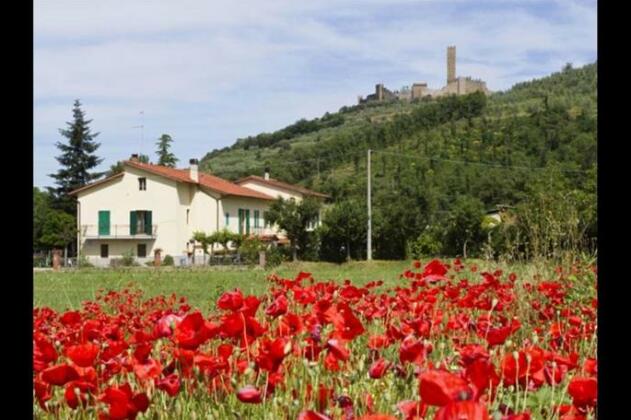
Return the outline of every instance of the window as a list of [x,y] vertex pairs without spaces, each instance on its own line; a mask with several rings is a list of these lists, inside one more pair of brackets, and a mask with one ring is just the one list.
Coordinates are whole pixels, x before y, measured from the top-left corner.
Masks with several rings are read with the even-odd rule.
[[230,215],[227,211],[225,214],[225,226],[228,226],[229,225],[229,221]]
[[100,249],[101,258],[108,258],[109,254],[109,249],[108,244],[101,244]]
[[138,244],[137,247],[137,257],[143,258],[146,257],[146,244]]
[[139,186],[139,190],[141,191],[145,191],[146,189],[146,178],[144,177],[140,177],[142,178],[138,178]]
[[238,230],[239,234],[244,234],[249,235],[250,233],[250,210],[248,209],[239,209],[239,219]]
[[186,223],[189,224],[190,209],[187,209],[186,212]]
[[255,228],[259,228],[260,227],[259,222],[259,210],[254,210],[254,226]]
[[143,210],[130,211],[130,235],[145,234],[152,235],[152,211]]

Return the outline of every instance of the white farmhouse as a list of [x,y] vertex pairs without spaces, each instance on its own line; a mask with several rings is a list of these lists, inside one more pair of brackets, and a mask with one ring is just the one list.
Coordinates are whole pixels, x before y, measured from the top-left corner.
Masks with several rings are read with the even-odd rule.
[[272,201],[278,197],[293,198],[298,202],[308,195],[324,199],[327,195],[269,178],[269,172],[263,177],[250,176],[234,183],[212,175],[199,172],[197,160],[191,158],[189,169],[178,169],[139,162],[135,154],[131,159],[123,162],[123,171],[117,174],[72,191],[77,198],[78,250],[91,263],[97,266],[108,266],[111,258],[119,258],[128,253],[133,254],[140,263],[153,260],[155,250],[161,250],[161,256],[172,255],[176,265],[185,263],[195,250],[192,237],[195,230],[210,233],[226,228],[233,232],[249,235],[285,237],[274,228],[265,226],[264,215]]

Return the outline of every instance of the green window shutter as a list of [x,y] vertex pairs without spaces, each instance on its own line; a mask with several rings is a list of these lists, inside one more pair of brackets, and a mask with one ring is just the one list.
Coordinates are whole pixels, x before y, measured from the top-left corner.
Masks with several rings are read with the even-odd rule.
[[152,211],[145,211],[145,232],[147,235],[151,235],[152,233]]
[[254,226],[255,228],[259,228],[259,210],[254,210]]
[[243,234],[243,209],[239,209],[238,212],[238,230],[239,234]]
[[137,215],[136,211],[130,211],[130,235],[134,235],[136,234],[137,226]]
[[246,226],[246,234],[249,235],[250,233],[250,210],[248,209],[245,210]]
[[99,211],[98,216],[98,234],[101,235],[110,235],[110,211],[105,210],[103,211]]

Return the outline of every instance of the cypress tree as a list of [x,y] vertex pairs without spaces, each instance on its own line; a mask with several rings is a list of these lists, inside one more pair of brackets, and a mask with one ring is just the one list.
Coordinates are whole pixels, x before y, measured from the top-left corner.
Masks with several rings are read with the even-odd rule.
[[169,150],[173,141],[172,137],[167,134],[162,134],[158,140],[156,144],[158,147],[156,153],[159,159],[157,164],[170,167],[175,167],[176,163],[178,160],[173,153],[172,154]]
[[102,158],[97,157],[94,153],[101,144],[93,140],[100,133],[92,133],[89,127],[92,120],[86,120],[84,111],[82,110],[80,102],[77,98],[74,103],[73,112],[73,122],[67,122],[68,128],[59,130],[60,134],[68,140],[68,144],[58,141],[56,145],[62,153],[56,158],[62,167],[54,174],[49,175],[55,179],[56,188],[49,188],[52,198],[53,207],[73,215],[76,214],[75,199],[67,194],[73,190],[101,177],[103,173],[90,171],[102,162]]

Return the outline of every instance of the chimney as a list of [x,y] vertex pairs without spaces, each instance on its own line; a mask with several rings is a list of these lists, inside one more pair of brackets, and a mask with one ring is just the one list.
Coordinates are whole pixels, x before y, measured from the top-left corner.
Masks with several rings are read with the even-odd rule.
[[131,161],[139,162],[137,161],[139,160],[138,157],[139,155],[137,154],[132,154],[130,160]]
[[269,171],[270,173],[269,167],[266,167],[265,169],[264,178],[265,180],[269,180],[270,176],[269,178]]
[[189,177],[196,182],[199,182],[198,167],[198,160],[196,159],[191,159],[189,160],[190,166],[189,173]]

